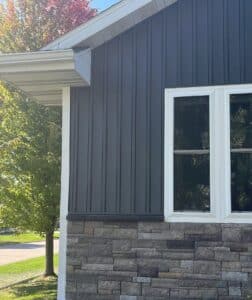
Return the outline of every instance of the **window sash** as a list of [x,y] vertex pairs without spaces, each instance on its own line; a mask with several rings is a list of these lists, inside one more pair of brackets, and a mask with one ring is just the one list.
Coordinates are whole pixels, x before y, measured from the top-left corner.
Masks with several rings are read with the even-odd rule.
[[[243,94],[252,93],[252,85],[238,85],[236,86],[221,86],[169,89],[165,89],[165,139],[164,143],[165,147],[164,174],[164,201],[165,220],[169,222],[188,222],[231,223],[252,223],[252,213],[248,212],[231,212],[231,153],[252,153],[252,149],[231,149],[230,130],[230,95],[235,94]],[[203,155],[210,151],[210,198],[211,212],[174,212],[174,155],[201,154],[200,151],[204,151]],[[189,97],[191,96],[209,96],[210,126],[210,150],[188,150],[174,150],[174,103],[176,97]]]
[[[216,210],[214,198],[215,196],[214,189],[212,188],[215,184],[215,179],[212,172],[213,166],[214,148],[213,150],[214,128],[214,123],[215,97],[214,92],[210,89],[204,89],[204,91],[200,91],[197,89],[177,89],[170,92],[170,90],[166,90],[165,101],[165,183],[164,198],[170,200],[165,202],[165,218],[167,221],[186,222],[191,222],[192,219],[203,222],[212,222],[216,217]],[[174,155],[189,155],[187,154],[195,155],[210,154],[210,212],[174,212]],[[195,96],[209,96],[209,121],[210,149],[194,150],[176,150],[174,147],[174,135],[175,123],[174,125],[175,116],[174,111],[175,105],[176,98],[183,97],[192,97]]]

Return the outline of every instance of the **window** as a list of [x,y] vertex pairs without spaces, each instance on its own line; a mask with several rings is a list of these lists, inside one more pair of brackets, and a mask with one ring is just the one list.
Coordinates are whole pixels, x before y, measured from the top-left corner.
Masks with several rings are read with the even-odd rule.
[[252,195],[252,94],[234,94],[230,96],[230,121],[231,127],[230,131],[231,135],[231,204],[233,212],[252,212],[252,203],[251,199]]
[[210,211],[210,156],[209,123],[209,96],[191,96],[189,97],[181,97],[175,98],[174,107],[174,193],[174,211]]
[[224,86],[193,88],[167,89],[165,97],[165,189],[164,193],[165,203],[165,217],[166,221],[185,222],[252,222],[252,85],[243,85],[241,86]]

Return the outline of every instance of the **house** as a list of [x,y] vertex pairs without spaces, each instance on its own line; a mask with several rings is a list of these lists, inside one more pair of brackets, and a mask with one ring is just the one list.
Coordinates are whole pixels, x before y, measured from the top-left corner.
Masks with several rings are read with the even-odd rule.
[[252,0],[123,0],[90,21],[55,41],[37,53],[14,54],[0,56],[0,78],[12,83],[45,105],[62,105],[63,111],[62,176],[60,262],[58,299],[118,300],[213,299],[247,299],[252,293]]

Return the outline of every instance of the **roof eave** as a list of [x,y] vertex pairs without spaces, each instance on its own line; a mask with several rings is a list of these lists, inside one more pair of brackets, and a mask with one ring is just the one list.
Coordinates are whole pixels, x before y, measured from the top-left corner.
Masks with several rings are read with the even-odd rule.
[[[31,53],[12,54],[0,55],[0,79],[11,84],[25,92],[27,96],[33,98],[42,104],[49,105],[61,105],[62,97],[62,89],[67,86],[90,86],[91,51],[87,50],[77,53],[72,50],[65,50],[63,51],[42,51]],[[80,66],[85,66],[81,68]]]
[[42,49],[45,50],[69,49],[77,47],[88,48],[94,48],[113,38],[123,32],[165,8],[177,2],[177,0],[141,0],[135,1],[124,0],[113,6],[84,24],[78,27],[60,38],[57,39]]

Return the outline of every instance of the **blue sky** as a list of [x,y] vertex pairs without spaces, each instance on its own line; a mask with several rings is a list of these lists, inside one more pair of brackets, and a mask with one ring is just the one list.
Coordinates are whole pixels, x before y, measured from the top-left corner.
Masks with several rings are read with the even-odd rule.
[[116,3],[120,1],[118,0],[91,0],[91,5],[101,11],[102,10],[103,10]]

